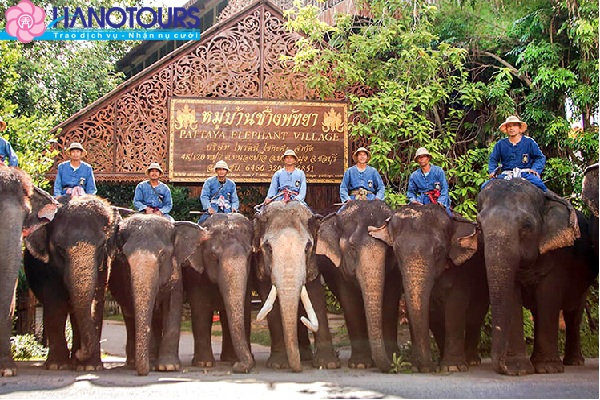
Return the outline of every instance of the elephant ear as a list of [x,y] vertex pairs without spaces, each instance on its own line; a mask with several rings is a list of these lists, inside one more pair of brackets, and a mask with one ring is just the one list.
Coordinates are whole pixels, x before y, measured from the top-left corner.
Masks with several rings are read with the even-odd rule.
[[390,227],[389,228],[391,218],[387,218],[384,223],[381,227],[369,226],[367,227],[369,235],[386,243],[388,246],[393,247],[393,240],[392,236],[389,231]]
[[49,261],[49,256],[47,238],[47,230],[46,226],[41,226],[27,236],[26,236],[24,240],[27,250],[36,258],[46,263],[50,262]]
[[33,191],[29,199],[29,203],[30,211],[23,224],[22,233],[23,237],[26,238],[42,226],[52,221],[60,206],[56,200],[45,191],[34,186]]
[[543,254],[556,249],[573,246],[576,239],[581,237],[577,220],[577,216],[574,208],[569,202],[550,191],[545,193],[546,199],[543,212],[543,223],[541,231],[541,238],[539,244],[539,253]]
[[107,233],[107,251],[108,259],[111,260],[115,257],[117,250],[119,247],[117,244],[119,233],[119,227],[122,220],[121,215],[117,207],[111,206],[112,216],[108,232]]
[[477,252],[478,246],[478,233],[477,224],[460,216],[454,216],[452,223],[452,232],[449,253],[449,257],[454,265],[460,265],[468,260]]
[[208,239],[210,236],[206,228],[198,226],[197,224],[187,221],[179,221],[174,223],[175,234],[174,237],[174,246],[173,255],[177,264],[180,265],[189,258],[199,245]]
[[[319,274],[319,271],[316,259],[316,246],[313,246],[313,248],[307,263],[307,283],[317,278]],[[308,221],[308,230],[310,234],[313,239],[313,243],[317,243],[318,233],[321,222],[323,218],[320,214],[314,214]]]
[[265,263],[264,256],[261,249],[261,240],[263,236],[265,229],[266,223],[264,213],[254,220],[252,248],[254,255],[253,259],[255,264],[257,277],[260,281],[265,281],[270,274]]
[[340,233],[337,224],[337,214],[330,214],[321,221],[318,232],[315,253],[321,255],[327,256],[333,263],[336,267],[340,267],[342,259],[342,255],[340,245]]

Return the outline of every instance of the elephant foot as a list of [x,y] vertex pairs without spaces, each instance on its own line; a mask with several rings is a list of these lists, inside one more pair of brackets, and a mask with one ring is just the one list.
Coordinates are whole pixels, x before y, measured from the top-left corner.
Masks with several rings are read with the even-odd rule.
[[7,358],[1,361],[0,362],[0,376],[7,377],[11,377],[16,376],[17,372],[17,367],[14,361]]
[[235,362],[233,365],[232,369],[234,373],[248,373],[254,368],[255,364],[254,360],[253,360],[249,363]]
[[215,366],[215,361],[214,357],[201,359],[203,358],[201,358],[196,356],[192,359],[192,366],[203,368],[211,368]]
[[269,369],[270,368],[278,370],[291,368],[288,361],[287,354],[283,353],[271,353],[271,354],[267,361],[266,365]]
[[535,371],[533,366],[530,360],[525,357],[520,358],[511,358],[504,361],[494,362],[493,360],[493,367],[496,372],[500,374],[512,376],[521,376],[529,374],[533,374]]
[[322,351],[317,351],[313,357],[312,364],[314,368],[323,369],[337,369],[341,368],[341,363],[338,356],[333,349],[329,349]]
[[563,360],[563,364],[565,365],[572,366],[581,366],[585,365],[585,360],[583,356],[579,355],[580,356],[565,356]]
[[412,367],[412,371],[416,373],[429,373],[436,372],[437,368],[433,362],[413,361],[412,363],[411,361]]
[[101,363],[97,364],[80,364],[76,365],[75,369],[78,371],[99,371],[103,370],[103,365],[104,364]]
[[466,358],[466,362],[468,366],[477,366],[481,365],[481,358],[477,355],[473,356],[467,356]]
[[313,354],[312,349],[310,345],[306,346],[300,345],[302,346],[299,346],[300,357],[301,361],[309,361],[313,360]]
[[238,361],[238,358],[235,353],[226,352],[222,352],[220,356],[220,360],[224,362],[229,362],[234,363]]
[[455,372],[466,372],[469,370],[468,365],[465,361],[461,362],[451,361],[441,361],[440,364],[440,372],[446,373]]
[[563,362],[559,359],[552,359],[540,360],[532,359],[531,362],[532,362],[535,373],[542,374],[549,374],[564,373],[564,367]]
[[370,358],[361,357],[357,357],[351,356],[348,361],[348,367],[352,369],[368,369],[373,368],[374,364],[373,360],[369,357]]
[[71,363],[69,362],[63,363],[53,362],[49,362],[47,361],[44,365],[45,369],[54,371],[63,370],[70,370],[71,368]]

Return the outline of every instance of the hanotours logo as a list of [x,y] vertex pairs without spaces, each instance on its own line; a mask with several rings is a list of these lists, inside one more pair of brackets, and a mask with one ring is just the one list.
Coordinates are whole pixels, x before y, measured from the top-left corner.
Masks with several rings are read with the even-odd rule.
[[166,7],[156,9],[149,7],[102,7],[98,9],[91,7],[53,7],[51,11],[52,20],[47,26],[45,22],[47,14],[44,9],[35,5],[29,0],[22,0],[15,6],[10,7],[5,11],[6,21],[6,30],[0,33],[0,40],[11,40],[16,39],[24,43],[28,43],[35,39],[40,40],[196,40],[200,38],[200,12],[198,8]]

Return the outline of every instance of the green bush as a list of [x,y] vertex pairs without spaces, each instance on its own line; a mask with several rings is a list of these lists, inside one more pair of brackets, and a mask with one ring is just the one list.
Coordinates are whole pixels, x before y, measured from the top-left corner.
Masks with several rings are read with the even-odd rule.
[[33,334],[27,334],[23,335],[18,335],[11,338],[11,349],[14,359],[20,361],[34,359],[42,359],[46,358],[49,349],[40,344]]

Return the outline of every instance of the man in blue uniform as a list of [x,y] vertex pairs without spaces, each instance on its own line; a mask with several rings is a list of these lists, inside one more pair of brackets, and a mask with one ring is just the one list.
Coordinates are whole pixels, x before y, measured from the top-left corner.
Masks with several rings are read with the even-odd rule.
[[425,147],[420,147],[416,152],[414,159],[419,165],[419,168],[410,175],[407,193],[407,197],[411,203],[420,204],[439,204],[446,208],[447,212],[451,215],[448,183],[445,176],[443,169],[430,163],[432,157]]
[[202,188],[200,199],[204,213],[197,223],[202,223],[211,215],[215,213],[227,213],[238,212],[239,208],[239,199],[237,195],[235,182],[225,177],[230,170],[227,163],[221,159],[215,164],[214,168],[216,175],[206,180]]
[[162,175],[163,171],[158,163],[151,163],[146,170],[149,179],[141,182],[135,187],[134,206],[139,212],[143,212],[147,214],[154,214],[164,216],[173,222],[173,218],[169,214],[173,206],[171,192],[167,185],[159,181],[159,177]]
[[[18,167],[18,158],[12,147],[8,141],[0,136],[0,165],[7,165],[13,167]],[[6,124],[0,116],[0,132],[6,130]]]
[[289,149],[284,152],[283,159],[285,166],[274,173],[264,204],[266,205],[275,200],[297,200],[304,203],[307,187],[306,177],[304,171],[296,168],[297,156],[293,150]]
[[[527,124],[519,119],[517,116],[510,116],[500,125],[499,129],[509,136],[498,141],[494,147],[489,159],[488,170],[490,178],[506,179],[517,178],[519,177],[527,180],[545,192],[548,190],[540,177],[545,165],[546,158],[535,141],[523,133],[527,130]],[[483,187],[490,181],[486,181],[482,186]],[[499,175],[497,169],[501,172]]]
[[97,190],[95,183],[95,179],[91,165],[81,160],[86,153],[83,147],[80,143],[72,142],[68,149],[70,160],[60,163],[57,170],[57,174],[55,179],[53,192],[55,197],[63,195],[79,195],[84,193],[92,195],[96,194]]
[[344,174],[340,187],[340,197],[343,204],[352,200],[370,200],[377,199],[384,200],[385,190],[385,186],[379,172],[374,168],[368,165],[370,157],[370,152],[364,147],[359,147],[353,154],[353,159],[355,165],[347,169]]

